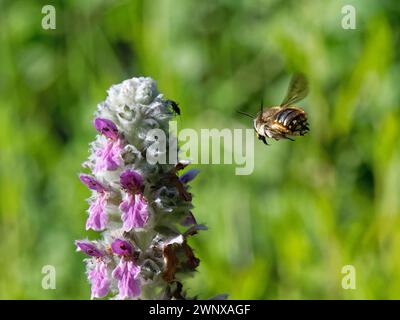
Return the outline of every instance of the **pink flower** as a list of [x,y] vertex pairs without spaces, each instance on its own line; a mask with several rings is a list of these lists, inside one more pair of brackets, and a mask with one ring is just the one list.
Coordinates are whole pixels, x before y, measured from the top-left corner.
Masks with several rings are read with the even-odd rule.
[[122,257],[119,263],[112,273],[112,277],[113,277],[118,281],[119,297],[120,299],[131,298],[140,295],[141,290],[140,285],[140,279],[138,278],[140,270],[140,268],[134,264],[134,262],[130,260],[126,260]]
[[141,175],[137,172],[129,169],[126,169],[120,176],[120,183],[122,188],[131,193],[136,193],[141,191],[143,186],[143,179]]
[[128,169],[121,174],[120,178],[120,182],[121,186],[126,192],[125,198],[120,205],[120,209],[122,212],[121,218],[123,222],[123,231],[129,231],[133,228],[141,228],[144,226],[148,219],[149,214],[148,213],[146,200],[140,192],[142,192],[143,182],[143,178],[138,172]]
[[94,171],[96,173],[100,171],[107,170],[116,170],[122,162],[121,156],[121,152],[123,148],[123,144],[120,138],[116,140],[107,140],[103,147],[96,150],[96,154],[97,156]]
[[104,135],[108,138],[114,140],[118,139],[119,135],[119,133],[116,125],[110,120],[103,118],[95,118],[93,124],[96,130],[103,135]]
[[105,187],[98,181],[92,176],[85,174],[80,174],[79,178],[89,189],[94,190],[98,192],[103,192],[105,191]]
[[88,211],[89,212],[89,216],[86,223],[86,230],[90,229],[90,228],[96,231],[100,231],[104,229],[108,221],[108,219],[106,211],[106,207],[107,203],[106,200],[107,194],[104,192],[100,193],[98,193],[96,198],[95,199],[91,204]]
[[91,284],[91,299],[96,298],[101,298],[107,295],[109,291],[110,283],[110,282],[107,276],[107,268],[105,263],[103,260],[97,259],[96,262],[94,269],[88,272],[88,278]]
[[111,245],[112,252],[118,255],[125,256],[132,256],[133,252],[133,248],[131,244],[128,242],[120,239],[116,239]]
[[83,251],[86,255],[94,257],[100,257],[104,256],[104,253],[99,249],[97,247],[94,243],[87,240],[76,240],[75,243],[79,251]]
[[142,228],[146,223],[148,219],[149,215],[147,208],[147,203],[143,196],[139,194],[132,195],[134,194],[127,193],[124,200],[120,205],[120,209],[122,212],[121,218],[123,222],[123,230],[127,232],[134,228]]

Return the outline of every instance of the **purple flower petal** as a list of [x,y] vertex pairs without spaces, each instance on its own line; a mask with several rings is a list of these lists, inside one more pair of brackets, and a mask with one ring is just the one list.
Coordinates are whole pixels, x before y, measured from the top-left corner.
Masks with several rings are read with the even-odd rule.
[[104,253],[100,250],[97,248],[95,244],[89,241],[85,240],[76,240],[75,243],[78,248],[79,249],[87,255],[89,256],[96,257],[100,257],[104,256]]
[[94,121],[94,126],[97,131],[103,135],[113,140],[117,140],[119,136],[119,133],[116,125],[110,120],[102,118],[96,118]]
[[105,170],[116,170],[122,162],[121,155],[122,148],[123,150],[122,142],[119,138],[118,140],[108,140],[104,147],[97,150],[96,153],[97,157],[94,172],[97,172]]
[[143,183],[143,179],[141,175],[137,172],[132,170],[127,169],[121,174],[120,179],[120,183],[122,187],[123,188],[133,194],[138,192],[141,190]]
[[134,264],[134,262],[130,260],[126,260],[122,257],[118,265],[111,274],[118,282],[119,296],[120,299],[128,298],[132,298],[140,295],[141,290],[140,285],[140,279],[138,278],[140,270],[140,268]]
[[105,190],[104,186],[93,177],[89,175],[85,174],[80,174],[79,178],[88,188],[92,190],[96,190],[98,192],[104,192]]
[[192,212],[188,212],[190,213],[185,217],[181,223],[182,226],[187,226],[196,225],[197,223],[197,222]]
[[120,205],[120,209],[122,212],[121,218],[123,222],[123,230],[127,232],[134,228],[142,228],[146,223],[148,219],[149,215],[147,208],[147,203],[143,196],[138,194],[133,195],[128,193],[123,201]]
[[107,206],[106,198],[107,194],[105,193],[100,193],[91,204],[88,211],[89,212],[89,216],[86,223],[86,230],[90,229],[90,228],[96,231],[100,231],[104,229],[105,228],[108,221],[108,219],[106,211],[106,204]]
[[128,256],[132,256],[133,252],[133,248],[131,244],[128,242],[123,240],[117,239],[111,245],[112,250],[115,254],[120,255]]
[[110,282],[107,276],[107,267],[104,261],[100,260],[96,260],[96,264],[94,269],[88,272],[88,278],[91,284],[91,298],[101,298],[107,295],[109,291],[110,283]]
[[179,177],[180,181],[185,184],[189,183],[191,181],[199,174],[199,170],[195,169],[190,169],[192,170],[189,170]]

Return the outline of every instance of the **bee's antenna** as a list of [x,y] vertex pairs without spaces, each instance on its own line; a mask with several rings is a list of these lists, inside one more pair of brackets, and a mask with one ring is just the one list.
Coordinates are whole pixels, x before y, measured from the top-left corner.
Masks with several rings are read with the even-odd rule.
[[238,113],[246,116],[253,119],[255,116],[253,116],[245,112],[241,111],[237,111]]
[[261,114],[263,110],[263,98],[261,98],[260,109]]

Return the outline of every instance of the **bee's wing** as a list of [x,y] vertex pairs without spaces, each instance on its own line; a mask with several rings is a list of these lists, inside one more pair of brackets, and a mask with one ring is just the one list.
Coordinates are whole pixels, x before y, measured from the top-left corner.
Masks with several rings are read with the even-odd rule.
[[307,96],[309,90],[308,89],[308,83],[307,78],[303,75],[305,74],[295,74],[292,78],[286,96],[283,101],[282,100],[281,106],[288,106],[297,102],[303,99]]

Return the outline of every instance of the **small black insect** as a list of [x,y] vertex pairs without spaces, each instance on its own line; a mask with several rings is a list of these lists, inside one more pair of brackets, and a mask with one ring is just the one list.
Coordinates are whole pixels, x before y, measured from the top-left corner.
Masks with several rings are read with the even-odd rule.
[[178,105],[179,104],[172,100],[167,100],[167,103],[170,107],[171,105],[172,110],[178,115],[180,115],[180,109]]

